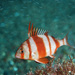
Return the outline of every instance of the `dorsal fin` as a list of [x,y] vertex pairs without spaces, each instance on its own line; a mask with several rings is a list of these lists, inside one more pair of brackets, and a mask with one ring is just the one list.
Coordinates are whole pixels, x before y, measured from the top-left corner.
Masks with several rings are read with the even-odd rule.
[[33,23],[30,29],[30,27],[31,21],[29,24],[28,33],[28,37],[38,35],[45,35],[43,34],[47,35],[49,33],[45,30],[39,29],[34,27],[33,29]]
[[48,34],[47,30],[44,34],[44,35],[48,35]]
[[30,26],[31,22],[29,23],[28,34],[30,31]]

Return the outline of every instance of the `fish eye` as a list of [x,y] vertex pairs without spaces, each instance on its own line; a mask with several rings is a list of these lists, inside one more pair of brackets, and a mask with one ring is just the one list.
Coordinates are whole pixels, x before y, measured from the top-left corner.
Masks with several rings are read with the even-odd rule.
[[23,53],[23,50],[20,50],[20,53]]

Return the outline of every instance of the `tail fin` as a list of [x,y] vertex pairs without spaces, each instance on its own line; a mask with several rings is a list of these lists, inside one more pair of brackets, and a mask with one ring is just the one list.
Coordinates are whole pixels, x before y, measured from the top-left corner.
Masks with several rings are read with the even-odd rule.
[[[66,36],[62,39],[63,41],[63,45],[67,45],[70,46],[70,47],[75,49],[75,47],[71,46],[68,42],[68,37],[69,31]],[[70,28],[70,30],[71,30],[71,29]]]
[[67,45],[70,46],[70,44],[68,42],[68,34],[62,39],[63,41],[63,45]]

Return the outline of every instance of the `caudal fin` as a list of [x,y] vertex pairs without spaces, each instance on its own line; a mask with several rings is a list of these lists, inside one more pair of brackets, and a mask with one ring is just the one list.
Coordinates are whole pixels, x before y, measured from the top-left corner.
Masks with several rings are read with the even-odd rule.
[[75,48],[75,47],[71,46],[68,42],[68,32],[67,35],[62,39],[63,41],[63,45],[67,45],[71,47],[71,48]]
[[68,33],[63,39],[63,45],[66,45],[70,46],[70,44],[68,42]]

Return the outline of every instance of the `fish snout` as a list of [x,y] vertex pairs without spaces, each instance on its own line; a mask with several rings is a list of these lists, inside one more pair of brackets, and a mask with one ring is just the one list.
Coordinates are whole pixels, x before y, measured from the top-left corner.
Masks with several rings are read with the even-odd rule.
[[16,58],[20,58],[21,56],[21,54],[16,53],[15,56]]

